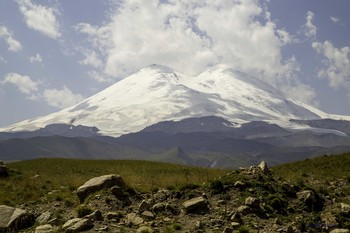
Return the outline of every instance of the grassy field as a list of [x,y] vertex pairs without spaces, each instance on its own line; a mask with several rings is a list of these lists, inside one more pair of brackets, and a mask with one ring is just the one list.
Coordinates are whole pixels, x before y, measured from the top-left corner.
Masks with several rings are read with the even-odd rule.
[[122,176],[128,185],[140,191],[150,191],[156,188],[169,188],[178,189],[190,184],[201,184],[223,175],[227,173],[227,170],[198,168],[157,162],[118,160],[84,160],[62,159],[37,159],[33,160],[16,162],[8,164],[11,174],[8,179],[0,179],[0,204],[13,205],[37,201],[44,196],[58,200],[75,200],[76,196],[73,191],[92,177],[108,174],[118,174]]
[[285,164],[279,166],[273,167],[274,173],[290,181],[297,182],[301,179],[311,178],[315,180],[321,180],[325,182],[334,180],[340,178],[350,178],[350,152],[345,154],[328,156],[323,156],[296,162]]

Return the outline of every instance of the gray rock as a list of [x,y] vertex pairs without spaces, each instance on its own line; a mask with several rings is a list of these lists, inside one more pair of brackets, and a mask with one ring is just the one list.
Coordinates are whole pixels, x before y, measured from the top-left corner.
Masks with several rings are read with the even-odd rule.
[[209,212],[209,209],[207,201],[202,197],[197,197],[184,202],[183,205],[184,208],[186,213],[189,214],[204,214]]
[[16,230],[23,229],[32,225],[33,225],[35,220],[33,215],[22,209],[10,207],[11,206],[0,205],[0,232],[5,231],[9,231],[9,230],[13,231]]
[[139,207],[139,211],[138,209],[139,214],[144,212],[145,211],[150,211],[151,207],[149,203],[147,201],[143,200],[140,204]]
[[63,229],[68,233],[80,232],[85,231],[90,229],[94,226],[92,221],[88,219],[76,218],[74,219],[69,220],[63,225],[62,229]]
[[260,200],[257,198],[251,197],[247,197],[245,200],[245,205],[250,207],[253,208],[259,208],[260,204]]
[[127,215],[126,218],[126,223],[130,226],[136,225],[136,226],[140,225],[145,221],[140,217],[138,217],[135,213],[131,213]]
[[107,219],[119,219],[119,214],[116,212],[108,212],[107,215]]
[[223,233],[233,233],[233,231],[234,229],[230,227],[225,227],[225,230],[224,228]]
[[139,233],[147,232],[152,233],[153,232],[152,228],[151,228],[147,226],[143,226],[139,228],[138,228],[136,232]]
[[238,222],[231,222],[231,227],[234,229],[238,229],[239,228],[241,224]]
[[84,185],[80,186],[77,190],[77,194],[79,198],[81,203],[84,202],[85,198],[90,194],[103,189],[110,188],[114,186],[125,187],[126,185],[124,181],[121,176],[113,174],[109,174],[111,175],[106,175],[98,177],[93,178],[87,181]]
[[257,166],[263,171],[261,172],[267,173],[269,169],[268,168],[267,163],[265,161],[261,161],[261,163]]
[[154,205],[153,204],[152,211],[157,214],[164,212],[165,210],[166,205],[163,203],[158,203]]
[[350,213],[350,205],[343,203],[341,203],[341,212],[346,213],[346,214]]
[[306,206],[312,210],[313,209],[317,206],[318,203],[316,202],[318,201],[315,194],[312,190],[303,190],[305,191],[297,192],[296,194],[298,199],[303,202]]
[[37,227],[36,226],[35,233],[53,233],[55,232],[53,226],[49,224],[44,224],[46,225],[42,225]]
[[153,220],[155,217],[153,213],[149,211],[145,211],[141,213],[142,218],[146,219],[147,220]]
[[242,222],[242,219],[240,214],[239,213],[235,213],[231,216],[230,220],[231,218],[231,221],[236,222]]
[[287,231],[285,232],[290,233],[294,233],[294,230],[292,226],[290,224],[287,228]]
[[101,211],[97,210],[92,213],[88,215],[84,216],[84,218],[89,219],[93,221],[103,221],[103,217]]
[[347,229],[343,229],[337,228],[339,229],[335,229],[331,231],[329,232],[331,233],[349,233],[350,231]]
[[248,206],[244,205],[240,206],[239,206],[237,210],[240,214],[245,215],[252,213],[252,209]]
[[246,186],[245,183],[244,183],[241,181],[237,181],[234,183],[234,187],[239,188],[244,188]]
[[43,213],[36,219],[36,222],[40,224],[44,224],[49,222],[51,216],[50,212],[47,211]]

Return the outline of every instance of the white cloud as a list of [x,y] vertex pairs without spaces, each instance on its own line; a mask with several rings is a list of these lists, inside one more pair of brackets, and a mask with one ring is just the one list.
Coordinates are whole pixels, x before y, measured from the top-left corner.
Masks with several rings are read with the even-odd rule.
[[317,31],[317,27],[313,24],[314,16],[315,16],[313,12],[309,11],[308,10],[306,17],[306,25],[305,23],[304,28],[305,32],[304,30],[305,35],[309,38],[315,38],[316,36]]
[[5,58],[1,56],[0,57],[0,63],[2,63],[6,64],[7,62]]
[[97,68],[101,67],[102,63],[102,62],[98,56],[96,52],[92,51],[84,51],[85,59],[81,61],[80,62],[80,63],[85,65],[89,65],[93,67]]
[[37,53],[35,56],[30,56],[29,59],[31,63],[37,62],[41,63],[42,62],[42,58],[40,54]]
[[51,106],[53,106],[59,108],[64,108],[69,107],[83,100],[83,97],[79,94],[75,94],[69,89],[65,86],[61,90],[55,89],[47,89],[44,91],[43,96],[46,102]]
[[39,82],[37,82],[33,81],[30,77],[25,75],[21,75],[17,73],[7,73],[4,78],[0,83],[0,84],[4,85],[7,84],[11,84],[15,86],[20,92],[28,96],[28,98],[32,99],[33,100],[37,99],[37,94]]
[[331,21],[335,23],[341,22],[340,21],[340,19],[336,17],[332,16],[330,16]]
[[18,41],[14,39],[12,35],[7,28],[8,27],[2,26],[0,24],[0,38],[4,38],[9,47],[8,48],[9,51],[17,52],[17,51],[21,50],[22,46]]
[[131,73],[150,64],[156,63],[169,66],[182,72],[192,75],[198,74],[209,67],[219,64],[223,64],[261,78],[278,88],[285,87],[292,83],[297,86],[300,82],[297,77],[296,60],[282,57],[281,51],[285,45],[294,42],[295,38],[285,30],[280,28],[270,19],[270,13],[265,6],[261,5],[255,0],[236,1],[226,0],[213,1],[209,0],[201,1],[196,0],[180,1],[176,0],[160,1],[124,0],[115,10],[105,24],[101,26],[96,26],[85,23],[81,23],[75,26],[76,30],[88,36],[89,41],[95,50],[96,54],[86,58],[83,62],[91,65],[95,64],[96,69],[88,74],[100,81],[111,81],[122,78]]
[[20,11],[24,17],[25,22],[29,28],[36,30],[51,38],[56,39],[61,36],[60,30],[60,26],[55,16],[60,12],[56,9],[58,8],[44,6],[39,4],[34,4],[29,0],[17,0],[19,7]]
[[339,49],[333,46],[332,42],[326,41],[324,43],[316,42],[312,43],[312,47],[320,54],[324,56],[325,59],[323,61],[325,67],[319,71],[319,77],[323,77],[328,78],[331,87],[335,88],[339,88],[341,87],[345,88],[350,91],[350,47],[344,47]]

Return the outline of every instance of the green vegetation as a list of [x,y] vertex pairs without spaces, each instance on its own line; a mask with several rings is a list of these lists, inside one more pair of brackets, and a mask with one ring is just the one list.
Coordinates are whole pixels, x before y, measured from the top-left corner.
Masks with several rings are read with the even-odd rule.
[[275,174],[288,180],[295,182],[302,182],[305,180],[309,180],[310,178],[315,180],[332,181],[336,179],[345,177],[350,180],[350,153],[345,154],[328,156],[327,155],[319,157],[291,163],[285,164],[278,166],[272,168]]
[[128,185],[140,191],[150,191],[155,188],[164,188],[170,185],[176,189],[180,189],[184,187],[197,186],[223,175],[228,171],[217,169],[209,169],[162,163],[158,162],[119,160],[84,160],[62,159],[37,159],[33,160],[16,162],[8,164],[10,171],[10,177],[6,179],[0,179],[0,184],[2,188],[0,191],[0,204],[11,205],[40,201],[43,196],[47,197],[46,201],[54,200],[61,201],[65,205],[72,206],[72,200],[78,204],[78,199],[72,192],[89,179],[98,176],[108,174],[119,174],[124,178]]

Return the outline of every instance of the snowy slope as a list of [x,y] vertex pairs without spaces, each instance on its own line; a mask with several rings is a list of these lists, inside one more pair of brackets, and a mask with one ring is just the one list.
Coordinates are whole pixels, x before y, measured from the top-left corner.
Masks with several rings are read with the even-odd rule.
[[281,92],[261,81],[234,70],[216,67],[208,70],[195,77],[189,76],[160,65],[151,65],[120,81],[74,106],[52,114],[34,119],[28,120],[0,129],[0,131],[32,131],[54,123],[60,123],[77,125],[94,126],[100,129],[101,134],[113,136],[119,136],[127,133],[139,131],[146,127],[159,122],[169,120],[179,120],[192,117],[213,116],[219,116],[227,119],[232,122],[241,123],[252,121],[267,121],[290,127],[294,125],[288,119],[308,119],[331,118],[328,114],[304,104],[294,101]]

